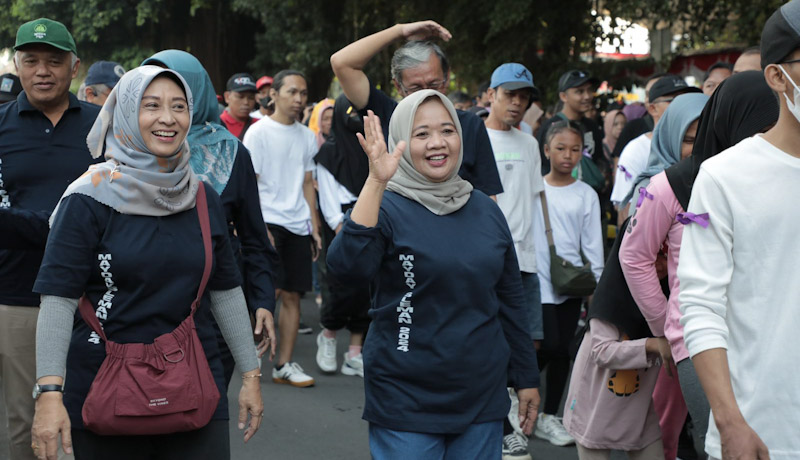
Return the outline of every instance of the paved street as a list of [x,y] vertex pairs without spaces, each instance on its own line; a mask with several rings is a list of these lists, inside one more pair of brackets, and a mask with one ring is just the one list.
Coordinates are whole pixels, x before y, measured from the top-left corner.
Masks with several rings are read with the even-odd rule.
[[[231,409],[231,439],[232,459],[284,459],[369,460],[367,425],[361,418],[364,400],[362,378],[339,375],[322,375],[315,364],[316,334],[319,330],[317,306],[310,295],[302,301],[303,320],[308,324],[314,325],[315,334],[298,336],[295,359],[304,369],[316,379],[315,387],[302,389],[272,383],[269,365],[264,361],[263,393],[265,402],[265,417],[260,430],[246,445],[242,441],[242,433],[236,428],[238,386],[235,378],[228,395]],[[532,437],[529,448],[535,460],[578,460],[574,446],[560,448]],[[8,441],[5,427],[0,427],[0,459],[8,458]],[[340,333],[338,348],[340,358],[347,349],[347,333]],[[611,459],[616,460],[626,458],[621,453],[615,453]],[[5,409],[0,399],[0,413],[4,416]]]

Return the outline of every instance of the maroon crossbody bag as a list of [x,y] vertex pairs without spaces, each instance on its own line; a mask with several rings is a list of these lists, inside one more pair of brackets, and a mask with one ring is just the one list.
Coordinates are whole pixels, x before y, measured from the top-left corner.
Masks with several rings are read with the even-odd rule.
[[201,183],[197,193],[196,207],[201,229],[205,255],[205,265],[201,282],[189,316],[173,331],[157,337],[152,344],[136,343],[121,344],[108,340],[91,303],[85,295],[80,299],[79,308],[82,318],[105,342],[106,356],[90,388],[82,409],[84,427],[98,435],[140,435],[163,434],[195,430],[207,425],[216,410],[220,395],[196,330],[194,316],[210,276],[212,264],[212,254],[209,215],[204,187]]

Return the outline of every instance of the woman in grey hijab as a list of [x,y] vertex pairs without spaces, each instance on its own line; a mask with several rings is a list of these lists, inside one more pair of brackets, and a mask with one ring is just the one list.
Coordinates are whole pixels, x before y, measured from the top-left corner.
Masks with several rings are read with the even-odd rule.
[[529,433],[537,416],[539,378],[535,352],[526,328],[526,306],[513,242],[504,217],[494,202],[457,175],[463,156],[461,127],[453,105],[443,94],[425,89],[404,98],[391,117],[388,150],[378,118],[371,111],[365,119],[365,135],[358,138],[369,159],[369,175],[355,205],[327,253],[329,270],[344,280],[373,283],[372,321],[364,348],[365,382],[365,418],[370,424],[370,450],[374,459],[401,458],[500,458],[503,422],[509,411],[508,385],[518,389],[521,427]]
[[[74,445],[78,458],[95,459],[172,458],[230,458],[226,388],[212,327],[197,314],[195,328],[203,349],[201,360],[207,360],[220,397],[210,421],[201,428],[180,433],[160,432],[155,434],[111,436],[91,431],[93,420],[83,410],[89,390],[99,384],[95,378],[106,356],[103,340],[128,344],[151,344],[184,322],[200,295],[208,296],[209,305],[241,370],[243,381],[239,399],[239,429],[245,429],[245,442],[258,430],[263,414],[257,363],[240,278],[231,249],[219,196],[211,186],[201,182],[189,165],[190,149],[186,139],[192,120],[192,94],[186,81],[175,71],[145,65],[126,73],[112,91],[86,140],[94,159],[103,155],[106,161],[93,166],[69,186],[55,209],[44,257],[34,288],[42,297],[36,337],[37,365],[36,407],[32,447],[38,458],[55,458],[59,433],[66,453]],[[80,297],[101,323],[104,340],[83,321],[73,321]],[[124,384],[98,390],[113,393],[118,402],[131,398]],[[209,219],[208,236],[203,236],[198,218]],[[199,207],[207,196],[207,214]]]

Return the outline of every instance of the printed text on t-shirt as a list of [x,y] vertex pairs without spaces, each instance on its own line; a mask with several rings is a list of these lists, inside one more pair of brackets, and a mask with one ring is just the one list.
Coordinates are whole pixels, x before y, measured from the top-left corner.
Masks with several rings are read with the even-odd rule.
[[[99,267],[101,271],[100,275],[104,280],[107,290],[98,303],[98,307],[96,311],[96,315],[101,322],[107,319],[108,313],[112,306],[112,302],[118,289],[115,285],[113,279],[113,275],[110,270],[112,257],[111,254],[98,254]],[[96,332],[92,331],[88,341],[97,345],[100,343],[100,337]]]
[[5,189],[3,177],[2,172],[2,159],[0,159],[0,208],[9,208],[11,205],[9,195]]
[[416,285],[413,269],[414,255],[408,255],[400,254],[399,259],[404,272],[405,283],[409,290],[402,298],[397,308],[399,329],[397,350],[405,352],[409,352],[409,343],[411,330],[413,309],[411,301],[413,290]]

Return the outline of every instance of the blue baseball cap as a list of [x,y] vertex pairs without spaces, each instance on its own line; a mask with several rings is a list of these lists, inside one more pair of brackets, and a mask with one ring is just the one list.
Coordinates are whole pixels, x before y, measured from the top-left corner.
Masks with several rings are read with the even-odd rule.
[[491,77],[490,88],[496,88],[501,85],[504,89],[513,90],[524,88],[534,88],[533,78],[531,73],[524,65],[517,63],[505,63],[496,68]]
[[104,84],[112,89],[124,74],[125,70],[120,64],[110,61],[96,61],[89,69],[84,83],[87,86],[98,84]]

